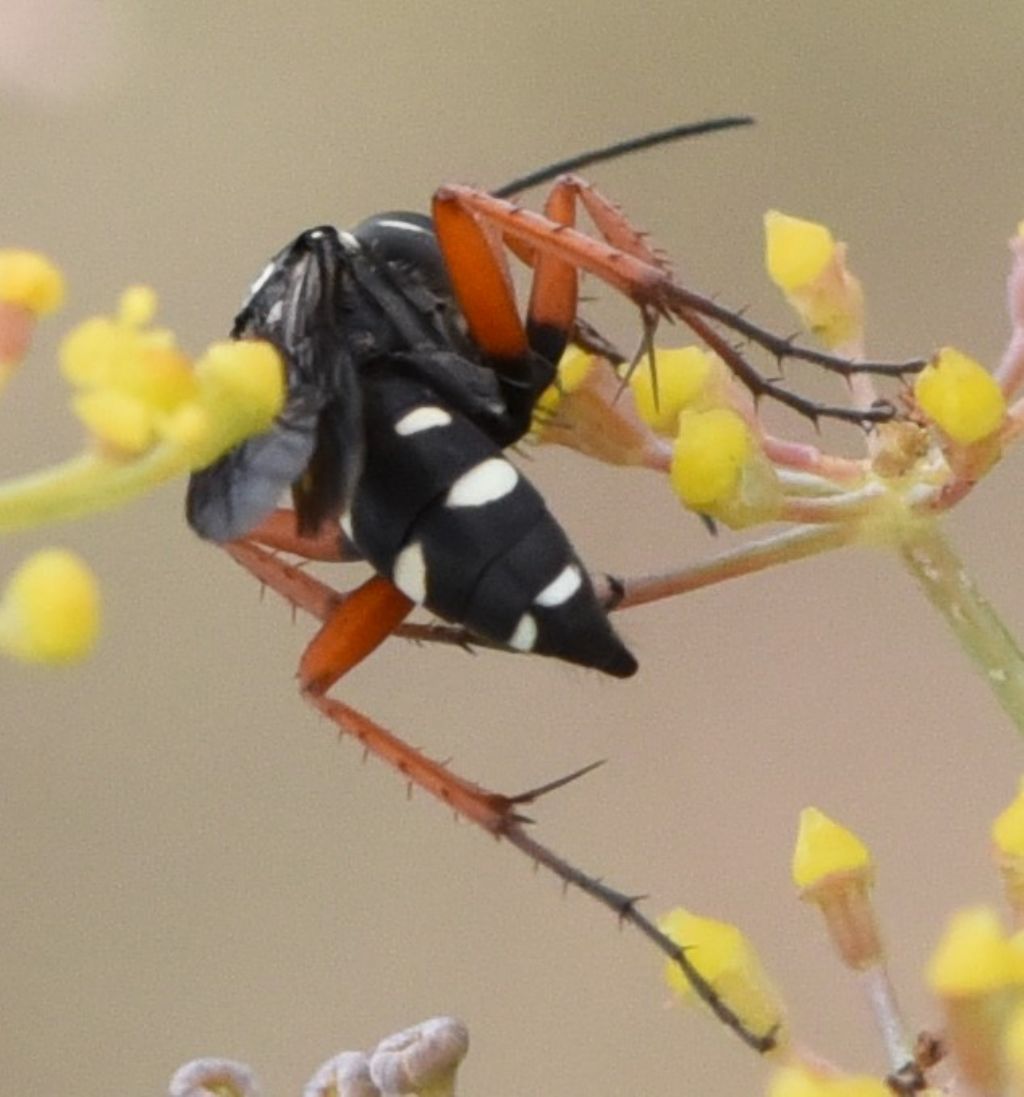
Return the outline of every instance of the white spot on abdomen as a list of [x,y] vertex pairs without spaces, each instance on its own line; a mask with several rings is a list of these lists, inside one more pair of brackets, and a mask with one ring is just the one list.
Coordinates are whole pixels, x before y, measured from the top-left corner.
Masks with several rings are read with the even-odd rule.
[[413,409],[396,422],[394,428],[396,433],[401,436],[409,436],[430,429],[447,425],[451,423],[452,417],[447,411],[437,406],[428,405]]
[[535,604],[542,607],[551,608],[564,604],[577,592],[582,584],[582,574],[577,564],[569,564],[560,572],[558,576],[541,591],[535,598]]
[[392,579],[396,587],[415,603],[422,604],[426,597],[426,566],[422,546],[419,542],[412,542],[401,551],[395,561],[393,568]]
[[513,633],[508,642],[509,647],[522,652],[531,652],[537,640],[538,630],[536,621],[531,614],[525,613],[520,619]]
[[518,482],[518,474],[515,468],[507,461],[501,458],[489,458],[469,470],[456,480],[449,490],[446,500],[447,507],[473,507],[482,506],[500,499],[511,492]]

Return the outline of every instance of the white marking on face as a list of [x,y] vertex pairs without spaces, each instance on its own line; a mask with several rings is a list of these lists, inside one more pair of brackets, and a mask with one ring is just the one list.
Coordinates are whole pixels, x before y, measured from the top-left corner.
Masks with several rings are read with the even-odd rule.
[[392,579],[400,591],[417,604],[421,604],[425,601],[427,576],[426,567],[422,546],[419,542],[410,542],[399,554],[394,563]]
[[509,494],[515,488],[519,477],[515,468],[507,461],[501,458],[489,458],[469,470],[456,480],[449,490],[446,500],[447,507],[478,507],[496,501]]
[[396,422],[394,429],[399,436],[409,436],[430,429],[447,425],[451,423],[452,417],[448,412],[437,406],[428,405],[413,409]]
[[559,606],[570,600],[582,585],[582,575],[579,567],[572,562],[564,568],[555,579],[544,588],[535,598],[535,604],[542,607],[551,608]]
[[520,619],[513,633],[508,642],[509,647],[521,652],[528,652],[532,651],[537,640],[538,630],[535,618],[530,613],[524,613]]

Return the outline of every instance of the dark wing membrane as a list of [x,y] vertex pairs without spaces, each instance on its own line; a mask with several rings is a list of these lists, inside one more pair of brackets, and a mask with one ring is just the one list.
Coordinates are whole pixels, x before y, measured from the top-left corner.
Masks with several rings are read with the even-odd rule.
[[292,488],[302,532],[312,532],[326,519],[337,516],[351,502],[362,466],[363,442],[359,384],[348,346],[338,326],[345,309],[346,256],[335,229],[308,230],[275,256],[252,289],[234,324],[233,337],[267,339],[276,345],[287,363],[288,395],[285,408],[268,432],[245,442],[190,479],[186,508],[188,520],[199,535],[219,542],[245,535],[278,504],[283,493]]
[[218,542],[231,540],[247,533],[278,505],[281,495],[302,475],[314,453],[322,401],[313,393],[293,395],[269,432],[249,439],[206,468],[191,475],[186,496],[186,513],[189,524],[202,537]]
[[292,493],[300,534],[314,534],[324,521],[335,520],[351,505],[363,467],[364,446],[361,391],[355,369],[339,369],[328,401],[322,409],[317,420],[313,452],[301,476],[294,479]]

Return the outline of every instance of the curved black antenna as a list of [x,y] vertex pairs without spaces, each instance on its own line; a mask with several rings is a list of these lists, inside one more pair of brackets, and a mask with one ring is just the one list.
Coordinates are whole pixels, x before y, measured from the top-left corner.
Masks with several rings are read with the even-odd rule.
[[599,149],[586,152],[545,166],[491,190],[491,194],[500,198],[507,198],[519,192],[553,180],[560,174],[571,172],[590,165],[613,159],[660,144],[730,128],[751,125],[755,122],[751,116],[728,116],[695,123],[682,124],[629,139]]

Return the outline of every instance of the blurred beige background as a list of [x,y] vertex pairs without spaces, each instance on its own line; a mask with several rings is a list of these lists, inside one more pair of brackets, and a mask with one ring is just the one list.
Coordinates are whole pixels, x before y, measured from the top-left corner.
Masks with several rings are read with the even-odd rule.
[[[75,450],[79,439],[52,364],[57,333],[76,318],[109,307],[125,283],[146,279],[160,290],[163,317],[193,351],[222,334],[263,261],[302,227],[327,220],[350,224],[379,208],[422,207],[442,180],[496,183],[555,157],[679,120],[750,111],[759,127],[624,160],[592,174],[675,257],[686,278],[786,330],[793,324],[761,273],[760,214],[770,206],[828,221],[846,241],[869,292],[871,349],[898,357],[951,341],[992,362],[1004,340],[1005,241],[1024,212],[1024,11],[1018,3],[433,3],[201,2],[0,1],[0,238],[59,256],[72,287],[66,313],[48,326],[2,409],[5,474],[30,469]],[[5,542],[0,568],[57,539],[89,557],[106,588],[106,638],[91,664],[63,674],[0,665],[4,701],[0,822],[0,1092],[158,1095],[181,1060],[216,1052],[252,1062],[271,1094],[296,1093],[320,1060],[439,1011],[458,1013],[472,1029],[465,1094],[742,1094],[761,1086],[761,1064],[701,1016],[665,1009],[660,960],[634,932],[445,812],[334,735],[295,695],[293,668],[311,628],[187,530],[179,484],[131,509]],[[785,992],[798,1033],[851,1068],[885,1069],[856,985],[833,962],[816,919],[795,901],[787,870],[797,811],[813,802],[857,828],[876,850],[894,968],[913,1026],[935,1019],[919,973],[950,909],[998,894],[986,853],[988,821],[1014,792],[1022,753],[1008,722],[895,560],[866,552],[831,557],[631,613],[621,621],[643,671],[624,685],[545,661],[388,645],[345,684],[345,697],[475,778],[512,792],[601,757],[608,766],[538,806],[539,837],[625,888],[649,893],[651,913],[679,903],[743,924]],[[629,575],[697,558],[715,546],[651,476],[585,465],[570,453],[541,451],[529,467],[592,567]],[[1019,454],[950,519],[951,534],[1011,627],[1024,630]],[[855,447],[855,431],[829,437]]]

